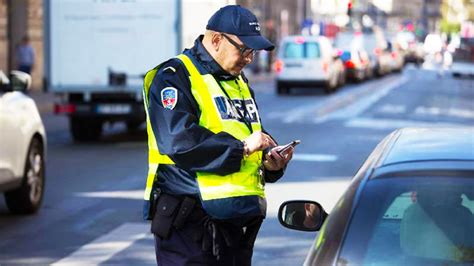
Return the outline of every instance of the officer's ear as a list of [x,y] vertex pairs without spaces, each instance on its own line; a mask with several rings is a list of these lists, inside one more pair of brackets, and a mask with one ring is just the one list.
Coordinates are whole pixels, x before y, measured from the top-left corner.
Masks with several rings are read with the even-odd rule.
[[213,47],[216,52],[219,51],[220,46],[223,38],[222,34],[218,32],[213,32],[211,36],[211,42]]

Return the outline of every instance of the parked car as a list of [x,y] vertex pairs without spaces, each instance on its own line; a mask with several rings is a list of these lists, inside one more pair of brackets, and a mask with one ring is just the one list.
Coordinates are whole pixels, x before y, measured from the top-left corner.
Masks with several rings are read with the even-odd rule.
[[344,84],[345,80],[344,68],[342,66],[342,61],[337,57],[330,42],[326,37],[320,36],[287,36],[281,42],[275,63],[276,81],[276,90],[278,94],[288,94],[291,88],[300,87],[315,87],[322,86],[327,93],[334,92],[338,86]]
[[387,50],[390,52],[392,61],[390,61],[391,71],[396,72],[400,72],[403,68],[405,64],[404,56],[403,51],[400,47],[400,46],[396,41],[394,42],[387,42]]
[[359,82],[371,77],[372,77],[373,73],[370,64],[370,60],[367,52],[362,45],[362,35],[352,32],[342,32],[337,35],[334,41],[334,43],[336,50],[342,61],[344,65],[347,79]]
[[320,204],[313,201],[302,200],[285,202],[280,207],[278,217],[283,226],[303,231],[320,231],[305,260],[305,265],[472,265],[474,261],[474,172],[474,128],[434,128],[428,129],[414,128],[397,130],[385,138],[373,151],[354,177],[351,183],[328,216]]
[[31,78],[28,74],[13,70],[9,78],[0,70],[0,130],[1,134],[0,141],[0,192],[4,192],[7,206],[12,213],[23,214],[28,214],[36,212],[40,207],[44,195],[45,173],[46,137],[45,129],[38,110],[34,101],[25,94],[31,83]]
[[405,63],[414,63],[417,65],[421,65],[424,61],[424,57],[423,44],[418,42],[414,33],[409,31],[404,31],[397,33],[396,38],[397,42],[401,44],[401,49],[405,52],[404,57]]
[[458,77],[463,76],[467,76],[474,77],[474,38],[461,38],[460,42],[460,46],[454,52],[453,57],[453,61],[451,65],[451,72],[453,76]]
[[371,68],[373,73],[378,76],[382,76],[391,72],[391,61],[392,59],[390,51],[388,49],[388,45],[385,37],[382,31],[376,28],[371,31],[365,32],[363,34],[363,46],[367,52],[370,58]]

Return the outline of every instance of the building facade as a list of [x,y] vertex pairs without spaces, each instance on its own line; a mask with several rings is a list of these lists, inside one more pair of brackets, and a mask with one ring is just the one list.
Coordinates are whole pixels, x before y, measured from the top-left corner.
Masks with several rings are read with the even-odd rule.
[[0,0],[0,69],[7,74],[9,72],[17,68],[17,64],[15,56],[15,52],[23,37],[27,36],[35,51],[35,64],[32,72],[33,90],[42,90],[43,70],[43,0]]

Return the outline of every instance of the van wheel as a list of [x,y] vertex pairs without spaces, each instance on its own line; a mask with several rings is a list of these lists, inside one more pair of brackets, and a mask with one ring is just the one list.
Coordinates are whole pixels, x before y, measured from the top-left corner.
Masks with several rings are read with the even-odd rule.
[[102,133],[102,121],[84,118],[70,117],[70,130],[75,141],[94,141],[99,139]]
[[9,191],[5,193],[5,198],[8,209],[13,213],[18,214],[31,214],[36,212],[39,208],[43,199],[45,180],[44,148],[41,141],[36,137],[34,137],[30,144],[25,164],[24,174],[21,186],[14,190]]

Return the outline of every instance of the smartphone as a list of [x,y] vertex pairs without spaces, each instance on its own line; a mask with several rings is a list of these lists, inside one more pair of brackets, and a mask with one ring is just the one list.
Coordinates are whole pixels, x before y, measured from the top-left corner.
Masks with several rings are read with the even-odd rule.
[[285,145],[277,151],[279,154],[283,156],[284,153],[289,149],[291,148],[289,147],[294,147],[302,142],[299,140],[295,140]]

